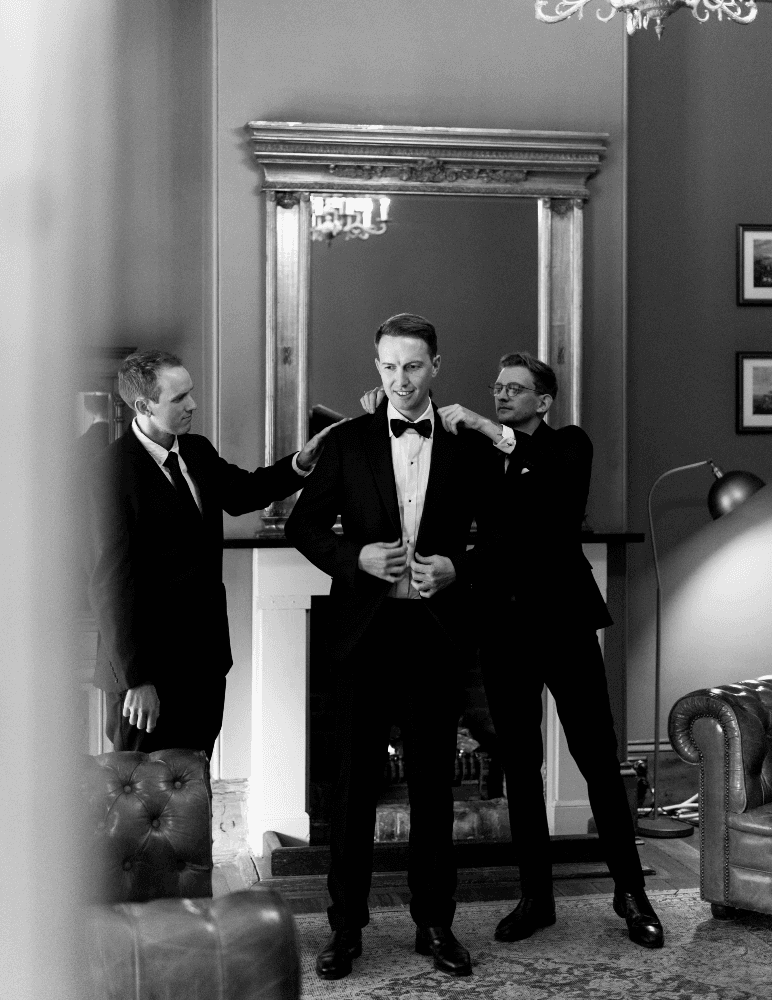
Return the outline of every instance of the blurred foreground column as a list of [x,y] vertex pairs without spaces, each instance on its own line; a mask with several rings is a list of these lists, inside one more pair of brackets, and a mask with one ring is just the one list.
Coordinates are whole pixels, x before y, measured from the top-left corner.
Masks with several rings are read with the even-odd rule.
[[71,428],[71,376],[90,309],[89,288],[105,276],[90,269],[90,262],[103,251],[96,236],[109,230],[110,218],[100,212],[100,193],[109,175],[110,97],[109,60],[114,2],[74,0],[0,2],[0,90],[3,94],[0,166],[0,497],[0,799],[3,813],[0,822],[0,997],[76,1000],[89,994],[76,980],[79,963],[76,940],[79,840],[74,831],[74,675],[67,603],[70,568],[67,546],[73,534],[68,463]]

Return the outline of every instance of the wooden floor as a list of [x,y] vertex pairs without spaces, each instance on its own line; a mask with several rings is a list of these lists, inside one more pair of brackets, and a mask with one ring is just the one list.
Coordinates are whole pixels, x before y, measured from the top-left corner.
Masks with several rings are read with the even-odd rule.
[[[213,875],[214,896],[250,887],[258,882],[280,890],[294,914],[325,912],[328,902],[324,876],[297,876],[271,879],[262,860],[243,853],[236,856],[218,859]],[[699,886],[699,837],[695,835],[688,838],[666,839],[639,839],[638,844],[643,869],[652,871],[646,877],[647,890],[695,888]],[[459,870],[459,881],[456,899],[460,902],[519,898],[520,892],[517,870],[512,868],[478,869]],[[602,864],[554,865],[554,888],[556,897],[613,893],[613,882]],[[371,909],[408,905],[409,897],[404,873],[375,873],[369,905]]]

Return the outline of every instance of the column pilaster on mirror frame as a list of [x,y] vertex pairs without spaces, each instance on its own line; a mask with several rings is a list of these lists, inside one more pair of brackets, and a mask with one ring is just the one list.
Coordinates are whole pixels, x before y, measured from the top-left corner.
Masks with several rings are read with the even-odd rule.
[[[310,194],[306,191],[266,190],[266,373],[265,462],[267,467],[280,458],[301,449],[307,437],[308,391],[308,343],[310,284]],[[294,502],[289,498],[271,504],[263,516],[264,529],[281,528]]]
[[580,198],[541,198],[538,202],[539,276],[538,283],[539,308],[538,315],[538,356],[555,370],[560,392],[549,411],[548,422],[555,427],[581,423],[583,274],[583,218],[584,200]]

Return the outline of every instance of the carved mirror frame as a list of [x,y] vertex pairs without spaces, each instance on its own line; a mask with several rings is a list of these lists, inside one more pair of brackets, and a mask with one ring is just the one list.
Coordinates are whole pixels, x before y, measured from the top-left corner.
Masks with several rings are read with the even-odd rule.
[[[420,195],[454,195],[536,199],[538,215],[538,355],[555,369],[561,389],[551,411],[551,424],[581,423],[583,208],[589,197],[588,180],[599,171],[608,135],[589,133],[397,126],[349,125],[254,121],[245,125],[259,166],[266,211],[266,291],[265,314],[266,362],[265,465],[303,446],[308,429],[308,359],[311,240],[310,194]],[[274,505],[268,520],[282,523],[292,503]]]

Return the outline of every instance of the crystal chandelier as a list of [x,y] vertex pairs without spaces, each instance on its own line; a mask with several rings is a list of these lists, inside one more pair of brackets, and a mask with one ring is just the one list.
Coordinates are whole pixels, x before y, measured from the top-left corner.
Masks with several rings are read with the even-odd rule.
[[346,239],[364,239],[385,233],[387,228],[390,199],[386,197],[373,198],[368,197],[311,196],[312,228],[312,239],[318,241],[330,241],[341,234]]
[[[617,12],[625,13],[627,33],[631,35],[641,28],[647,28],[650,21],[654,21],[657,35],[661,37],[665,19],[679,8],[688,7],[696,19],[703,22],[708,20],[711,12],[715,12],[719,21],[725,16],[731,20],[747,25],[756,18],[757,8],[755,0],[606,0],[611,9],[605,17],[598,9],[597,18],[607,23]],[[545,14],[542,9],[547,6],[548,0],[536,0],[536,18],[542,22],[553,23],[567,19],[576,13],[581,19],[584,8],[591,0],[556,0],[555,14]]]

